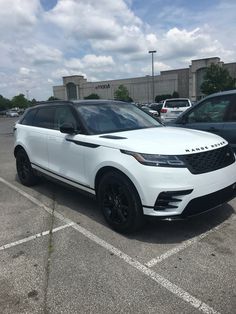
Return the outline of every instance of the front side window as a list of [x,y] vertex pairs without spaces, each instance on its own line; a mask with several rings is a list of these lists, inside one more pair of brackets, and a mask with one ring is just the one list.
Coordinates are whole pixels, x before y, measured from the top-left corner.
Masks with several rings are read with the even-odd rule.
[[31,126],[33,125],[34,118],[36,113],[36,109],[32,109],[34,110],[30,110],[26,112],[21,122],[21,124]]
[[217,97],[210,99],[204,101],[192,110],[188,115],[188,119],[187,119],[189,123],[208,123],[213,122],[215,123],[220,122],[224,122],[228,111],[231,104],[232,98],[229,94],[228,96]]
[[100,103],[98,104],[80,104],[76,107],[79,113],[81,118],[90,134],[98,134],[115,132],[131,130],[156,127],[162,126],[161,124],[149,115],[135,106],[131,104],[125,103]]
[[44,128],[53,129],[54,127],[54,121],[55,111],[55,107],[42,107],[44,108],[39,108],[35,116],[34,121],[34,126]]
[[68,106],[59,106],[56,108],[54,124],[54,129],[59,130],[62,125],[66,123],[68,124],[72,124],[76,130],[77,126],[77,123],[75,118],[70,107]]

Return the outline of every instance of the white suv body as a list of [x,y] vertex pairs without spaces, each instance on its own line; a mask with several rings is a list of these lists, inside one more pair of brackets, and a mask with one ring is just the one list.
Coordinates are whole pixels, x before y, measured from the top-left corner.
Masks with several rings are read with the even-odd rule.
[[187,98],[171,98],[173,99],[168,99],[164,100],[163,105],[161,111],[161,118],[165,121],[169,121],[173,120],[178,117],[181,113],[185,111],[191,107],[191,101]]
[[[200,131],[168,127],[164,127],[151,117],[134,106],[120,102],[104,101],[94,101],[75,104],[63,102],[56,105],[52,104],[37,106],[27,112],[15,126],[15,153],[17,165],[18,175],[22,183],[28,185],[34,184],[38,175],[43,174],[88,192],[97,196],[103,213],[108,223],[119,232],[130,232],[139,226],[143,220],[143,214],[163,218],[184,217],[204,211],[226,202],[236,196],[236,167],[235,156],[225,140],[218,136]],[[125,119],[131,119],[128,113],[141,118],[153,123],[151,127],[136,129],[109,131],[112,119],[103,120],[105,111],[110,111]],[[48,115],[40,117],[41,127],[34,122],[43,110],[48,110]],[[89,118],[94,114],[90,132],[88,132]],[[66,123],[62,114],[64,109],[64,118],[67,110],[70,113]],[[73,133],[69,120],[76,124]],[[48,124],[51,114],[54,122]],[[26,178],[30,172],[30,181]],[[49,112],[54,110],[54,115]]]

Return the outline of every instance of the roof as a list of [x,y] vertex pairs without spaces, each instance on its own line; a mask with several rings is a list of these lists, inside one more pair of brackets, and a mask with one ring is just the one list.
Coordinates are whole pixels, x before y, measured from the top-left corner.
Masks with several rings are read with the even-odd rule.
[[212,96],[225,95],[236,94],[236,89],[234,89],[232,90],[224,91],[211,94],[206,97],[208,97]]
[[92,100],[94,99],[89,99],[91,100],[59,100],[45,101],[37,102],[37,105],[36,105],[30,108],[34,109],[32,108],[37,108],[43,106],[55,105],[74,104],[83,104],[92,105],[97,105],[106,103],[109,104],[111,103],[120,104],[118,103],[123,104],[126,102],[116,100],[98,99]]

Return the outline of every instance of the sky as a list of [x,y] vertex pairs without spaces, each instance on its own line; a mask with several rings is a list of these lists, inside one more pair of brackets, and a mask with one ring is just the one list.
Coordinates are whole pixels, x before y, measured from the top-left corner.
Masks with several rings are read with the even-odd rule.
[[225,63],[236,62],[236,0],[230,0],[85,0],[0,0],[0,94],[10,99],[20,93],[28,95],[28,99],[45,100],[53,94],[52,86],[62,84],[62,76],[73,75],[84,75],[88,81],[98,81],[151,75],[151,55],[147,52],[152,49],[157,51],[154,56],[154,72],[159,75],[160,71],[188,67],[193,59],[219,56]]

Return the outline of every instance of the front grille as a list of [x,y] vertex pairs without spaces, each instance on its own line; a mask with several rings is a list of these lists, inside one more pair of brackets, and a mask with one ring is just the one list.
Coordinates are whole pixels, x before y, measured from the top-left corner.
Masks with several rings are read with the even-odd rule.
[[228,166],[233,163],[234,163],[235,159],[234,153],[233,152],[229,145],[223,147],[209,151],[191,154],[187,155],[183,155],[179,156],[185,163],[187,167],[192,174],[200,174],[210,172]]

